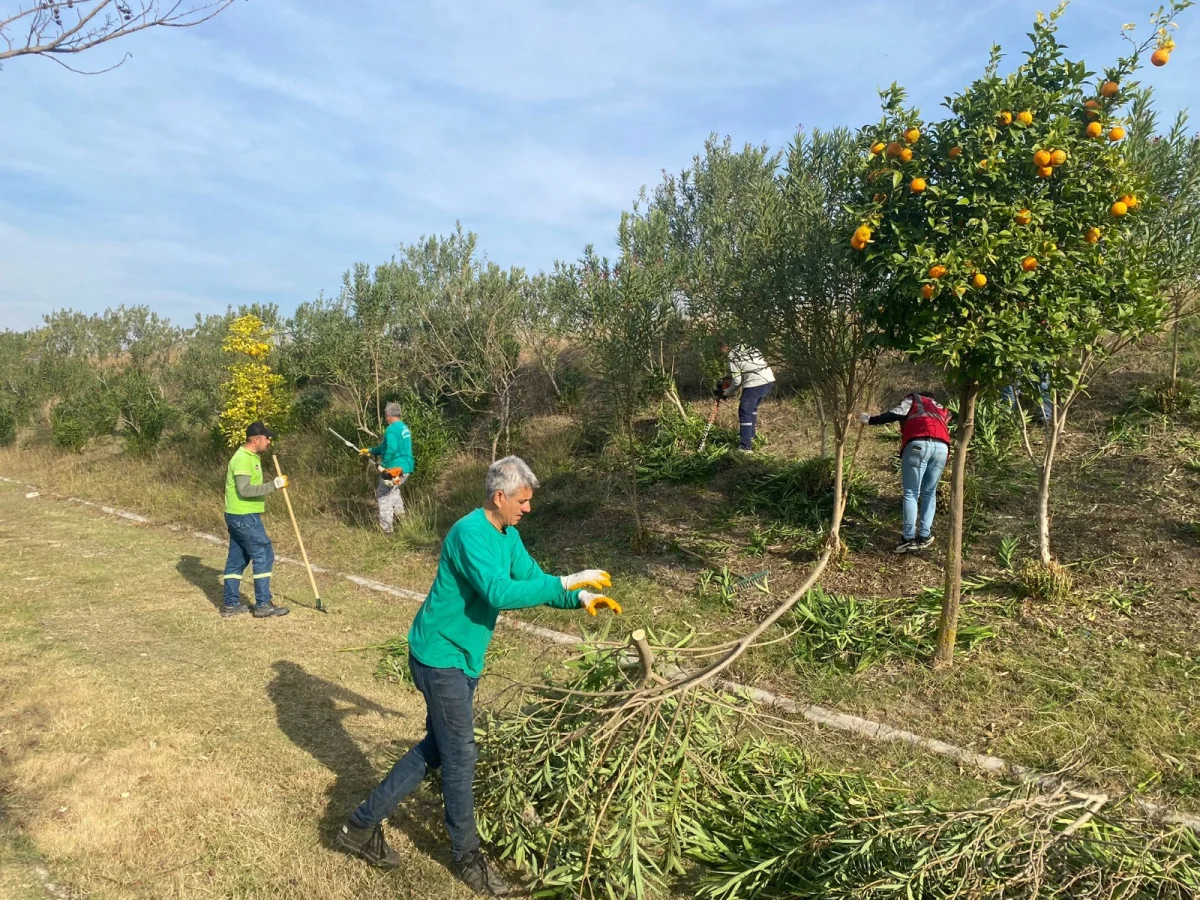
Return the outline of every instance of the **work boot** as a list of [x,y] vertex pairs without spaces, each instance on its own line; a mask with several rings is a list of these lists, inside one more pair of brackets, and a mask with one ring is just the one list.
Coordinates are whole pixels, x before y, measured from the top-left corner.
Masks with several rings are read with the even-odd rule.
[[400,862],[398,853],[386,843],[381,823],[371,828],[356,828],[347,821],[334,838],[334,844],[336,848],[352,855],[358,856],[373,866],[383,869],[394,869],[399,867]]
[[248,608],[239,601],[236,605],[222,604],[220,612],[221,617],[226,618],[230,618],[246,612]]
[[508,896],[512,889],[505,883],[480,850],[476,850],[454,860],[455,873],[466,885],[479,894],[487,896]]
[[253,616],[256,618],[262,618],[276,616],[285,616],[289,613],[289,609],[283,606],[279,606],[269,603],[263,604],[256,604],[253,610]]

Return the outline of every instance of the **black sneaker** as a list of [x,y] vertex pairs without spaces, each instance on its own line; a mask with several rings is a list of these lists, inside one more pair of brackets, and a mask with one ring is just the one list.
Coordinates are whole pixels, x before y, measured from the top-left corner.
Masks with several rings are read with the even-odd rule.
[[934,543],[934,538],[932,534],[926,536],[917,538],[915,545],[913,549],[918,550],[923,550],[931,547]]
[[476,850],[460,858],[454,860],[455,873],[466,885],[479,894],[487,896],[508,896],[512,889],[505,883],[480,850]]
[[253,617],[260,618],[276,616],[286,616],[289,612],[288,607],[279,606],[269,603],[264,604],[256,604],[253,610]]
[[243,604],[239,602],[236,606],[231,606],[222,604],[220,614],[222,618],[230,618],[238,615],[247,612],[248,608]]
[[370,829],[357,828],[346,822],[335,837],[334,844],[336,848],[352,855],[358,856],[373,866],[383,869],[395,869],[399,867],[400,862],[398,853],[386,843],[381,823]]
[[911,539],[903,539],[894,549],[895,554],[902,554],[914,550],[919,549],[919,541],[915,538]]

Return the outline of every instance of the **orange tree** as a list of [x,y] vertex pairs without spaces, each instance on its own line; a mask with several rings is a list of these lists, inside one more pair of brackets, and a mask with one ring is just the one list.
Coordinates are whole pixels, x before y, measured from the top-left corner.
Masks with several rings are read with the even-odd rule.
[[[964,476],[977,399],[1036,367],[1052,367],[1115,328],[1138,327],[1162,314],[1151,254],[1137,251],[1138,177],[1127,161],[1120,118],[1121,90],[1150,44],[1165,45],[1166,29],[1097,78],[1084,63],[1067,60],[1055,29],[1065,4],[1048,17],[1039,13],[1025,60],[1008,76],[999,75],[1000,49],[995,47],[984,75],[945,104],[951,115],[941,121],[924,122],[896,84],[882,93],[884,114],[878,125],[864,129],[861,175],[854,209],[860,223],[848,239],[883,293],[865,312],[887,345],[942,368],[959,397],[959,423],[951,473],[950,533],[945,570],[945,591],[934,665],[951,663],[960,597]],[[1156,20],[1165,23],[1191,0],[1178,0]]]

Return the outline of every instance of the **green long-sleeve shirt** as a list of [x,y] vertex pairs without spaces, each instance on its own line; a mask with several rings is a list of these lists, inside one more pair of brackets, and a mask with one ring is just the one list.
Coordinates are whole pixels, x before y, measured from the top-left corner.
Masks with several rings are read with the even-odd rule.
[[380,464],[384,469],[400,468],[408,475],[414,471],[415,462],[413,454],[411,430],[403,421],[396,421],[386,427],[381,444],[369,449],[371,454],[380,458]]
[[410,652],[419,661],[430,667],[462,669],[469,677],[479,677],[500,611],[546,605],[567,610],[579,606],[578,590],[565,590],[559,577],[545,574],[528,554],[515,526],[499,531],[479,507],[456,522],[445,538],[432,588],[416,614],[408,635]]

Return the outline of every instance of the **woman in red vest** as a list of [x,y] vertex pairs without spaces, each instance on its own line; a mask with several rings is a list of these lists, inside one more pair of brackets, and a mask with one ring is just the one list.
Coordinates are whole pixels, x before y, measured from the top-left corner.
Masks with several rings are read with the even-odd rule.
[[893,409],[875,416],[864,412],[859,415],[862,424],[879,425],[901,422],[901,467],[903,490],[902,539],[895,549],[896,554],[925,549],[933,544],[932,528],[936,507],[936,490],[947,461],[951,438],[948,425],[951,413],[929,394],[913,392],[909,394]]

